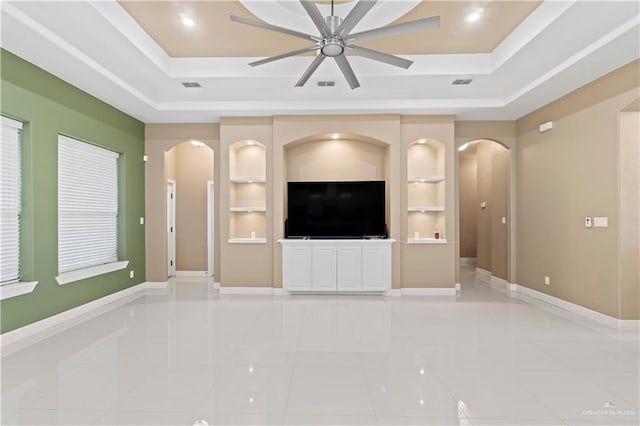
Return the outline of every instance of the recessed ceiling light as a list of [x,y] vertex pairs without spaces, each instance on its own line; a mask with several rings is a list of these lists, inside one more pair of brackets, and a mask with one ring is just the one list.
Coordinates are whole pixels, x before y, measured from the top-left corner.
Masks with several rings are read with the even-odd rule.
[[194,27],[196,23],[195,21],[189,14],[185,13],[181,13],[180,15],[179,13],[179,19],[182,24],[187,27]]
[[252,140],[248,140],[247,142],[247,146],[252,146],[256,144],[256,142]]
[[421,139],[416,142],[419,144],[426,144],[427,140],[425,139]]
[[190,140],[191,144],[196,147],[202,147],[206,145],[202,142],[195,140]]
[[336,140],[340,138],[340,135],[338,134],[333,134],[332,137],[332,139]]
[[470,144],[469,142],[464,144],[458,148],[458,151],[461,152],[467,149]]
[[475,22],[479,20],[483,17],[484,13],[484,9],[482,8],[477,8],[476,10],[466,15],[464,19],[466,23],[471,23]]

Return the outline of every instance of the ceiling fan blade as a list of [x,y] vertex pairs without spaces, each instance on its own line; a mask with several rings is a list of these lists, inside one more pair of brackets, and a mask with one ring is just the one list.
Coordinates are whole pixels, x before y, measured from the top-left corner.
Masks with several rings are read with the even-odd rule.
[[334,57],[335,60],[351,88],[351,89],[355,89],[361,86],[353,71],[345,55],[343,54],[338,56]]
[[400,57],[388,54],[378,51],[354,45],[348,45],[347,47],[352,50],[359,56],[365,57],[374,60],[386,63],[392,65],[407,69],[413,64],[413,61],[408,60]]
[[319,41],[318,37],[281,27],[269,24],[262,22],[249,19],[233,15],[230,15],[230,21],[236,22],[252,26],[268,30],[282,33],[296,37],[315,41]]
[[253,62],[248,64],[253,67],[261,65],[278,60],[293,56],[299,55],[311,51],[320,49],[320,46],[316,45],[309,47],[288,52],[278,55],[267,58]]
[[360,0],[353,8],[336,31],[336,34],[343,36],[349,33],[361,20],[377,2],[377,0]]
[[325,55],[319,54],[313,61],[310,65],[305,71],[297,83],[296,82],[296,87],[300,87],[304,86],[307,81],[320,65],[326,57]]
[[349,35],[344,39],[349,40],[356,40],[360,42],[387,37],[400,35],[421,30],[436,28],[440,27],[440,17],[438,16],[431,17],[422,19],[394,25],[379,28]]
[[301,4],[316,26],[320,32],[322,36],[329,36],[330,32],[324,18],[318,8],[314,0],[300,0]]

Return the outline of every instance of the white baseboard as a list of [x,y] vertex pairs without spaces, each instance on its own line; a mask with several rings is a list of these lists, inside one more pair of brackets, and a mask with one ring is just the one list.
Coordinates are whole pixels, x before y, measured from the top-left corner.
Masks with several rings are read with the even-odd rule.
[[456,296],[456,288],[452,287],[453,288],[402,288],[401,290],[403,296]]
[[284,296],[289,295],[289,292],[283,288],[273,288],[273,293],[271,293],[275,296]]
[[516,297],[524,296],[553,305],[566,310],[572,313],[586,317],[595,322],[614,328],[628,330],[640,330],[640,320],[620,320],[615,318],[590,309],[526,287],[516,284],[509,284],[508,288],[512,295]]
[[386,292],[387,297],[388,296],[394,297],[398,297],[402,296],[402,289],[392,289]]
[[204,277],[208,276],[208,271],[176,271],[175,276],[178,277]]
[[481,268],[476,267],[475,278],[480,281],[487,283],[490,283],[492,275],[490,271],[485,270]]
[[460,257],[460,265],[463,266],[468,266],[475,267],[477,264],[477,258],[475,257]]
[[221,287],[220,283],[218,282],[214,282],[213,284],[213,288],[216,289],[220,289]]
[[64,330],[64,324],[82,315],[91,313],[95,313],[97,309],[107,305],[135,295],[139,293],[143,293],[146,289],[163,288],[167,283],[147,283],[145,282],[108,295],[33,323],[5,333],[1,335],[0,346],[3,350],[3,355],[6,354],[4,348],[33,337],[35,341],[39,340],[36,335],[47,332],[42,338],[51,336],[52,328],[58,328],[53,334]]
[[505,280],[501,278],[491,275],[490,277],[490,281],[489,283],[491,287],[497,290],[505,292],[509,287],[510,284]]
[[220,287],[220,294],[233,295],[274,295],[273,287]]
[[166,288],[168,285],[168,281],[164,281],[166,282],[148,282],[144,283],[146,289],[159,289]]

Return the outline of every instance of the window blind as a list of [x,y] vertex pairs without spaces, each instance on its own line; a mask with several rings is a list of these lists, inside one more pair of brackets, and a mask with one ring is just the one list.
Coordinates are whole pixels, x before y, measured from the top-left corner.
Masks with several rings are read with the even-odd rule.
[[58,272],[62,273],[117,261],[117,222],[118,200],[118,180],[117,161],[120,154],[59,134],[58,143]]
[[21,194],[20,136],[22,128],[22,123],[5,117],[1,117],[0,182],[0,284],[11,284],[19,281],[20,260],[19,249]]

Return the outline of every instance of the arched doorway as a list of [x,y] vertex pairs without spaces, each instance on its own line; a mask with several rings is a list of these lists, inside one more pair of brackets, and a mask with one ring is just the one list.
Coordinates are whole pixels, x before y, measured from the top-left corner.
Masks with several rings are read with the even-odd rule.
[[165,164],[167,195],[167,256],[168,276],[184,276],[209,277],[214,275],[214,203],[214,151],[204,143],[194,140],[177,144],[165,152]]
[[513,216],[511,210],[511,150],[500,142],[489,139],[475,139],[465,143],[458,148],[459,222],[460,248],[460,265],[475,266],[480,278],[491,279],[506,283],[511,280],[511,221]]

